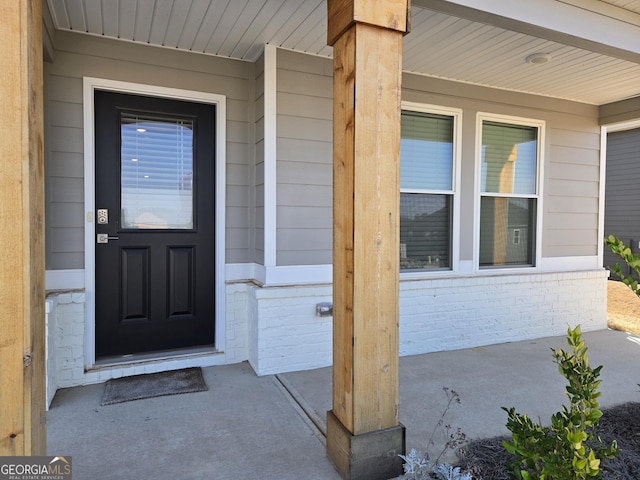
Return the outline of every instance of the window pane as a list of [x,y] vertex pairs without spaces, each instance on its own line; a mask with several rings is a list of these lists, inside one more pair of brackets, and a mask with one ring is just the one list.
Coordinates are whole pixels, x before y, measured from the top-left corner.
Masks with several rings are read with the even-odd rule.
[[482,192],[495,193],[536,194],[537,151],[537,128],[488,122],[483,122],[482,139]]
[[449,116],[403,111],[401,125],[401,140],[400,183],[402,189],[452,190],[453,118]]
[[480,253],[480,266],[526,266],[534,264],[533,254],[535,238],[535,199],[494,197],[481,197]]
[[401,193],[400,202],[400,268],[405,270],[412,269],[450,268],[450,232],[452,195],[423,194]]
[[193,121],[175,118],[165,118],[161,116],[121,112],[121,218],[122,228],[133,229],[193,229],[193,220],[192,176],[193,172]]

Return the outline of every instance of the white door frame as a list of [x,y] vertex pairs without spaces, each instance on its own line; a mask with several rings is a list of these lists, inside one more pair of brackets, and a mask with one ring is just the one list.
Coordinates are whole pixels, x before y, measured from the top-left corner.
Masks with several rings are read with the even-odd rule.
[[103,79],[91,77],[83,77],[84,162],[85,252],[85,333],[84,356],[85,369],[91,369],[95,364],[95,250],[96,238],[94,217],[95,207],[95,173],[94,90],[105,90],[123,93],[151,96],[213,104],[216,106],[215,188],[215,230],[215,270],[214,276],[215,300],[215,350],[219,353],[224,352],[225,340],[225,197],[226,173],[226,99],[224,95]]

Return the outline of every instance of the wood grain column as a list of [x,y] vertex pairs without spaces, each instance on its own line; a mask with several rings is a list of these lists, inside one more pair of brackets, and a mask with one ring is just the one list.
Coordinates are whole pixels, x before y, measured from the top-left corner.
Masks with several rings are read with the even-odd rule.
[[43,111],[42,0],[12,0],[0,2],[0,44],[2,48],[2,73],[0,83],[0,345],[0,455],[46,455],[45,402],[45,388],[44,261],[44,194]]
[[399,220],[399,164],[402,39],[408,29],[408,0],[328,0],[328,43],[334,47],[333,116],[334,213],[333,254],[333,407],[327,417],[327,453],[343,478],[371,480],[393,478],[402,473],[400,453],[404,453],[404,427],[399,423],[398,410],[399,343],[398,338]]

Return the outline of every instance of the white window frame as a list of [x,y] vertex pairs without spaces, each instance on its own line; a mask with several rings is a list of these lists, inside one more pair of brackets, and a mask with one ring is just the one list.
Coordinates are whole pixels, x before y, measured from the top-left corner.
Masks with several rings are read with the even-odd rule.
[[[474,220],[474,272],[485,274],[494,272],[499,273],[515,273],[524,271],[528,272],[540,270],[541,261],[543,196],[544,163],[546,147],[546,122],[542,120],[483,112],[478,112],[476,118],[476,148],[475,171],[475,200],[476,204]],[[534,265],[510,266],[490,266],[480,267],[480,220],[482,189],[482,141],[483,125],[484,121],[529,127],[538,128],[537,146],[535,195],[504,194],[506,195],[494,194],[490,196],[503,196],[507,198],[533,198],[536,202],[535,233],[532,258]]]
[[459,272],[460,244],[460,202],[459,197],[460,193],[460,178],[462,142],[462,109],[446,107],[436,105],[404,101],[401,104],[401,111],[407,111],[448,116],[453,117],[452,172],[452,190],[400,189],[399,193],[447,194],[452,196],[452,207],[450,241],[450,268],[433,270],[416,270],[404,272],[400,269],[400,280],[418,279],[426,277],[448,275]]

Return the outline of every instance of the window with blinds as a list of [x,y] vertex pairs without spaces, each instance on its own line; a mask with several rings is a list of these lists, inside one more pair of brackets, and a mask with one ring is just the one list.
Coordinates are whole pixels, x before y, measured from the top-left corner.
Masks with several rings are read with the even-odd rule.
[[128,112],[121,112],[121,213],[122,229],[193,229],[193,143],[194,119],[187,119]]
[[403,111],[401,118],[400,178],[400,270],[451,269],[452,212],[453,208],[453,152],[454,120],[452,116],[412,111]]
[[484,120],[482,125],[480,209],[480,231],[479,266],[486,267],[533,266],[535,262],[536,223],[538,195],[538,179],[539,127],[504,123]]

